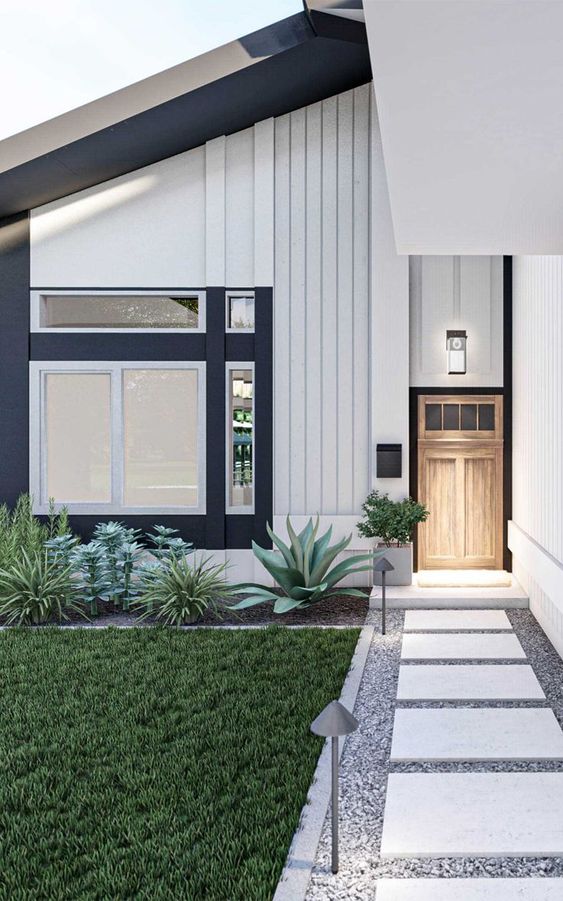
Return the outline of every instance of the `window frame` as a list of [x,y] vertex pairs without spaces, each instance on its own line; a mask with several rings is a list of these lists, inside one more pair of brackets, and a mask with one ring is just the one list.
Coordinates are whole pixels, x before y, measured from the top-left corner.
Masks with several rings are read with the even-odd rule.
[[[105,362],[73,361],[31,361],[30,365],[30,441],[29,480],[34,512],[38,514],[46,514],[49,508],[46,486],[47,445],[46,440],[45,390],[46,376],[50,373],[110,374],[110,420],[111,424],[110,445],[111,503],[57,502],[55,506],[57,510],[67,507],[71,515],[105,515],[109,514],[136,515],[206,515],[206,363],[202,361],[147,361],[129,360]],[[124,490],[124,427],[123,372],[136,369],[191,370],[197,371],[197,388],[198,434],[197,438],[198,472],[198,505],[193,507],[179,505],[125,506],[123,502]]]
[[255,290],[233,289],[234,290],[226,289],[225,294],[225,330],[226,334],[255,334],[255,323],[253,327],[238,328],[230,326],[230,302],[231,298],[243,297],[244,298],[252,296],[254,301],[254,319],[256,324],[256,294]]
[[[175,289],[171,290],[157,289],[132,289],[128,290],[118,289],[114,290],[106,289],[79,289],[75,290],[67,289],[42,289],[30,291],[30,329],[31,333],[54,334],[86,334],[90,333],[107,334],[198,334],[206,333],[206,291],[198,289]],[[85,297],[152,297],[156,296],[177,297],[184,297],[188,295],[198,298],[198,324],[197,328],[149,327],[81,327],[77,326],[59,327],[41,326],[41,306],[44,298],[70,296]]]
[[[239,362],[235,361],[229,361],[225,363],[226,429],[225,454],[225,515],[254,515],[255,511],[256,491],[255,468],[256,456],[256,389],[255,366],[254,361]],[[252,383],[253,387],[252,398],[253,427],[252,434],[252,504],[235,506],[230,504],[231,484],[232,474],[231,457],[232,443],[231,390],[232,372],[238,370],[247,370],[252,372]]]

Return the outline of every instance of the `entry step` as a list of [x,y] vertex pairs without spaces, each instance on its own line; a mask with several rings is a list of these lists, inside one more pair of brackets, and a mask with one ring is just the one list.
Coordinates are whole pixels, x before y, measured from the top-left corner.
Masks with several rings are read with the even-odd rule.
[[395,717],[390,760],[403,762],[424,761],[530,761],[563,760],[563,732],[552,710],[545,708],[453,708],[429,709],[397,709]]
[[563,856],[563,773],[414,773],[389,775],[381,847],[382,857],[484,857]]
[[512,626],[504,610],[496,610],[409,610],[405,613],[404,632],[428,631],[489,630],[512,631]]
[[544,700],[545,694],[531,667],[526,664],[503,665],[487,664],[448,664],[444,665],[428,664],[400,666],[397,699],[405,701],[471,701]]
[[409,633],[403,635],[401,654],[403,660],[416,660],[439,659],[443,660],[466,659],[482,660],[487,659],[525,659],[526,655],[518,639],[515,634],[459,633],[427,633],[421,634]]

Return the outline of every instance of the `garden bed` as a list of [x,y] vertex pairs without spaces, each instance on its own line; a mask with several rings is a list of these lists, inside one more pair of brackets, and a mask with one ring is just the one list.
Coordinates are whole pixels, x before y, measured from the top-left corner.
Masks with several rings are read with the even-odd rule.
[[[207,610],[198,624],[212,627],[231,626],[293,625],[316,626],[339,626],[360,627],[364,625],[369,607],[370,588],[365,588],[365,599],[348,596],[344,593],[336,595],[300,611],[293,611],[280,615],[273,613],[273,605],[268,603],[238,611],[228,609],[235,601],[220,606],[219,615],[215,615],[211,609]],[[67,611],[68,621],[63,620],[62,624],[109,626],[155,625],[156,619],[149,617],[140,622],[134,611],[124,612],[110,602],[99,600],[98,605],[98,617],[88,618],[72,610]],[[0,625],[5,625],[4,619],[0,616]]]
[[189,633],[163,629],[65,631],[49,629],[18,629],[0,634],[0,849],[4,897],[94,898],[267,899],[274,893],[323,742],[309,733],[309,724],[328,701],[339,696],[358,637],[358,630],[300,630],[270,629],[248,632],[200,631]]

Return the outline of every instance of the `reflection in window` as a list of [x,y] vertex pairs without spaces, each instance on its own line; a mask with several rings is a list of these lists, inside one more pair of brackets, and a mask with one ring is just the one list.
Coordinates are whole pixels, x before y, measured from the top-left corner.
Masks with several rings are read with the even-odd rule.
[[234,295],[228,295],[227,301],[228,303],[228,328],[233,329],[254,330],[255,325],[254,306],[254,295]]
[[41,299],[40,318],[40,328],[102,329],[198,329],[200,320],[200,300],[198,296],[188,296],[176,297],[152,295],[78,295],[43,295]]
[[229,449],[229,473],[230,471],[228,507],[251,508],[253,504],[253,371],[245,369],[236,370],[229,371],[229,418],[230,426]]

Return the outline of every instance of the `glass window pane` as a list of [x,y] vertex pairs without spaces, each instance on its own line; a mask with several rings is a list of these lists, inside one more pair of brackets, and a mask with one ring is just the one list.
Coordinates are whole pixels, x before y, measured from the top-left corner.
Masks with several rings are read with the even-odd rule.
[[197,328],[199,320],[199,298],[195,296],[176,297],[158,296],[145,296],[61,295],[59,296],[43,296],[41,306],[41,326],[49,328],[105,328],[109,329],[134,328]]
[[124,505],[129,506],[198,506],[198,373],[194,370],[139,369],[123,371],[124,459]]
[[495,431],[495,404],[479,404],[479,430]]
[[232,507],[244,507],[253,505],[253,374],[251,370],[230,370],[230,418],[231,424],[230,451],[230,483],[228,505]]
[[443,426],[444,430],[459,430],[459,408],[460,410],[459,404],[444,404],[443,409]]
[[477,405],[475,404],[466,403],[461,405],[461,426],[462,430],[477,430]]
[[427,431],[434,430],[442,430],[442,404],[426,404],[425,409],[425,423]]
[[229,316],[228,321],[230,329],[254,329],[255,324],[254,313],[254,295],[246,296],[231,296],[228,298],[229,310]]
[[111,503],[111,377],[109,373],[75,373],[46,373],[45,379],[46,495],[61,503]]

